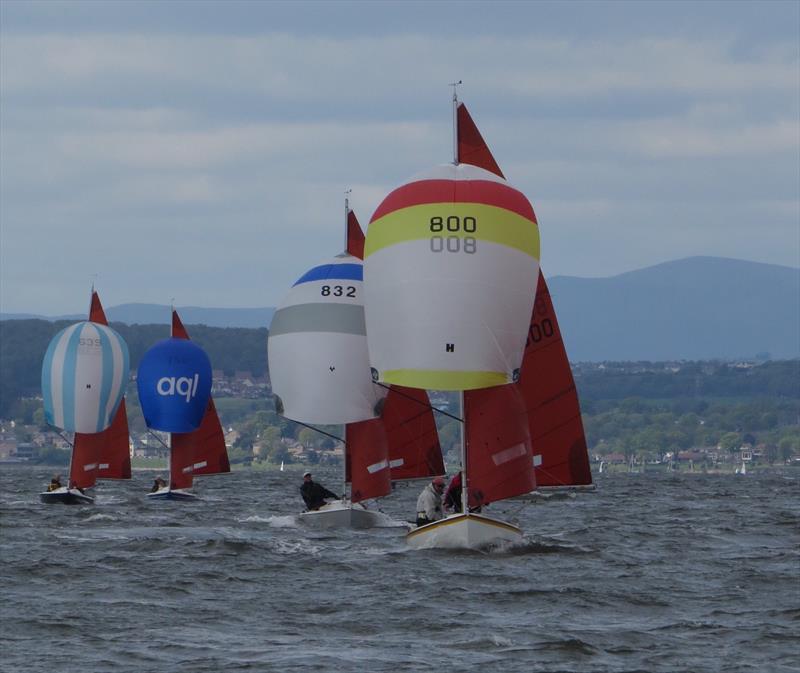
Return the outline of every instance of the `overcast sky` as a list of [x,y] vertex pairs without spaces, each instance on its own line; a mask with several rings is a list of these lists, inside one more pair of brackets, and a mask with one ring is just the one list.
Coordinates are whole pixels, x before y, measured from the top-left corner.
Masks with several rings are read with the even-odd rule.
[[0,2],[0,311],[56,314],[86,311],[93,276],[106,306],[135,302],[222,307],[275,306],[302,272],[343,248],[343,201],[346,188],[363,228],[384,196],[410,176],[453,157],[449,82],[462,79],[461,94],[509,181],[529,197],[538,216],[542,239],[542,266],[546,275],[607,276],[690,255],[716,255],[798,267],[800,258],[800,2],[564,2],[304,2],[16,2]]

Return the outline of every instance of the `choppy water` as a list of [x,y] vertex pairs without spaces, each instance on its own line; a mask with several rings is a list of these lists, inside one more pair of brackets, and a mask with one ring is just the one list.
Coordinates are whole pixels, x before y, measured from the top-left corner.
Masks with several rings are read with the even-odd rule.
[[[291,671],[494,671],[603,672],[800,671],[800,532],[798,528],[800,471],[734,475],[598,475],[598,493],[546,498],[531,504],[505,503],[491,509],[519,522],[528,534],[522,545],[487,553],[408,550],[401,522],[412,516],[418,488],[402,488],[382,503],[388,526],[366,531],[315,531],[298,524],[300,472],[240,472],[196,481],[196,489],[205,499],[194,503],[144,501],[154,473],[138,472],[130,482],[100,484],[94,507],[40,505],[37,495],[52,474],[44,468],[3,467],[0,473],[2,623],[0,669],[10,672]],[[335,471],[320,471],[317,478],[333,490],[339,490]]]

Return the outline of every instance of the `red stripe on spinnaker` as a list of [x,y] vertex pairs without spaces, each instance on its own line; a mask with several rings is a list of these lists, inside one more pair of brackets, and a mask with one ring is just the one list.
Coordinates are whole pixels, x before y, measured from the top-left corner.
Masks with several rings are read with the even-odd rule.
[[487,180],[461,180],[427,179],[406,184],[392,191],[378,207],[371,219],[371,223],[390,213],[409,207],[426,204],[447,203],[477,203],[501,208],[515,213],[536,223],[534,211],[526,197],[519,191],[507,185]]

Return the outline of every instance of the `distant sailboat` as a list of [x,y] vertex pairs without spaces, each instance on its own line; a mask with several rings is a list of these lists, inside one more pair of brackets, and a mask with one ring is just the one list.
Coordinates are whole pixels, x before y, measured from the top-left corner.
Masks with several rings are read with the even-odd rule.
[[84,491],[93,487],[98,479],[129,479],[131,475],[128,426],[124,398],[128,377],[128,352],[124,340],[109,326],[98,296],[93,287],[88,321],[62,330],[50,343],[43,365],[42,387],[46,419],[52,425],[74,433],[67,485],[39,494],[43,503],[91,504],[95,499]]
[[539,275],[538,260],[539,239],[535,216],[528,200],[501,177],[498,168],[488,170],[461,157],[458,125],[466,111],[454,94],[455,162],[432,169],[390,193],[375,211],[367,234],[365,252],[365,305],[370,358],[374,380],[416,388],[460,391],[463,424],[461,448],[462,512],[411,530],[406,539],[413,547],[472,548],[521,539],[519,527],[476,511],[492,502],[527,493],[535,487],[532,445],[523,391],[515,384],[519,379]]
[[747,474],[746,467],[746,463],[742,460],[741,467],[736,469],[736,474],[741,475],[745,475]]
[[281,461],[280,468],[279,467],[280,472],[283,472],[284,470],[284,461]]
[[[198,497],[191,490],[195,476],[219,474],[231,472],[223,432],[210,391],[211,385],[211,371],[207,356],[199,348],[189,342],[189,336],[176,311],[172,310],[171,339],[160,342],[153,349],[160,348],[152,364],[143,359],[139,374],[140,394],[146,421],[153,414],[147,426],[169,432],[169,478],[165,485],[147,494],[148,499],[194,500]],[[172,371],[163,356],[184,363],[184,371]],[[159,408],[164,404],[173,404],[173,409]],[[143,377],[143,365],[148,369]]]
[[599,473],[602,474],[604,470],[604,463],[605,462],[601,461],[599,467]]

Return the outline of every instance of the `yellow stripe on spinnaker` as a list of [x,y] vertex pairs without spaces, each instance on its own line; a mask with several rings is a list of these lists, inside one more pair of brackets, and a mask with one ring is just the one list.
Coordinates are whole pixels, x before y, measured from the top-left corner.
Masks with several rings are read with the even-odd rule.
[[397,370],[387,370],[382,373],[382,382],[387,383],[423,389],[442,390],[468,390],[503,385],[510,382],[509,376],[505,372],[475,371],[430,370],[412,369],[399,369]]
[[[453,236],[461,238],[471,237],[479,241],[486,241],[504,245],[521,251],[538,260],[540,255],[540,245],[538,227],[534,222],[518,214],[500,207],[476,203],[435,203],[412,206],[394,211],[369,224],[365,246],[365,258],[383,248],[399,243],[421,239],[430,239],[436,236],[446,237]],[[447,228],[448,217],[458,218],[459,224],[458,232]],[[439,225],[431,223],[432,218],[442,218],[442,229],[437,231]],[[466,217],[474,218],[474,231],[466,231],[473,228],[473,221],[465,222]],[[455,218],[451,222],[451,228],[455,228]]]

